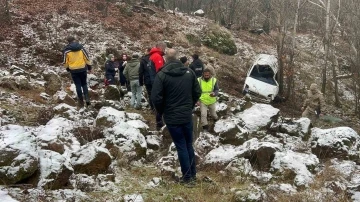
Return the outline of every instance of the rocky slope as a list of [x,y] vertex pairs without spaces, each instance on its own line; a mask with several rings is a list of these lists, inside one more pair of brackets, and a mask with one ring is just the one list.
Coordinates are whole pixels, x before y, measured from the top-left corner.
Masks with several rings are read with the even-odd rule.
[[[346,109],[332,112],[349,123],[341,123],[342,127],[336,127],[326,123],[326,128],[313,127],[307,118],[285,118],[289,115],[300,117],[293,105],[291,110],[281,107],[249,102],[237,97],[241,89],[241,82],[254,56],[258,53],[276,53],[270,36],[252,36],[245,32],[232,32],[214,24],[209,20],[180,13],[168,13],[155,9],[137,9],[119,1],[109,5],[106,16],[102,1],[76,1],[84,9],[80,13],[71,2],[55,2],[22,0],[13,2],[13,24],[2,29],[0,83],[0,201],[201,201],[360,201],[359,185],[359,134],[345,125],[357,127],[358,122],[346,115]],[[154,115],[147,110],[147,103],[144,94],[142,110],[134,111],[128,108],[130,93],[119,90],[116,86],[102,87],[102,64],[107,53],[140,52],[158,40],[166,40],[168,45],[176,48],[184,55],[189,55],[196,50],[200,50],[206,64],[214,68],[221,82],[222,93],[219,98],[218,112],[222,118],[213,124],[209,133],[202,133],[196,126],[194,143],[196,150],[199,173],[197,186],[190,190],[174,183],[174,178],[180,174],[176,152],[166,128],[154,132]],[[77,109],[75,90],[68,74],[61,66],[61,48],[64,44],[64,40],[69,33],[77,36],[94,57],[95,72],[88,77],[92,102],[92,109]],[[297,65],[304,67],[297,77],[298,92],[303,92],[308,81],[314,79],[321,62],[308,55],[315,46],[322,46],[310,35],[303,34],[298,37],[304,60]],[[226,48],[231,41],[235,44],[237,53],[233,57],[219,52],[233,53]],[[351,91],[347,91],[344,83],[344,100],[351,99]],[[314,75],[307,75],[306,80],[301,76],[310,69],[314,70]],[[195,126],[199,121],[195,115],[194,120]],[[219,40],[226,40],[225,47]],[[296,106],[300,103],[289,103]]]

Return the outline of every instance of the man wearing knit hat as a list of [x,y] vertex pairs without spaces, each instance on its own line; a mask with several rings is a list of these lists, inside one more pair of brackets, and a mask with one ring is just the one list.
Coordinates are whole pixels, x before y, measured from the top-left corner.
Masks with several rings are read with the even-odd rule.
[[115,61],[115,58],[113,54],[109,54],[106,62],[105,63],[105,76],[107,83],[111,85],[115,85],[115,79],[116,69],[114,61]]
[[136,109],[141,109],[142,90],[142,86],[140,86],[139,77],[139,70],[140,66],[139,55],[138,53],[134,53],[131,58],[127,63],[124,70],[124,74],[127,80],[130,81],[130,85],[132,94],[131,99],[131,106]]

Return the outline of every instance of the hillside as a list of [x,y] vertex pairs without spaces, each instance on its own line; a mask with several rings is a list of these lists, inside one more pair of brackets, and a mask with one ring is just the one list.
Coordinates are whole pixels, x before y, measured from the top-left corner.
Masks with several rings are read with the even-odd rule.
[[[208,19],[178,12],[164,11],[155,7],[131,6],[121,1],[112,2],[91,0],[70,1],[14,0],[11,4],[12,21],[9,25],[2,24],[0,32],[0,185],[0,201],[197,201],[360,201],[359,182],[360,171],[359,134],[360,122],[352,112],[353,94],[350,81],[343,80],[340,84],[342,108],[334,108],[332,94],[326,95],[329,115],[340,118],[339,122],[334,123],[322,121],[312,125],[309,119],[300,118],[300,109],[309,85],[313,82],[319,83],[322,63],[321,38],[310,33],[300,33],[297,37],[298,43],[296,65],[299,69],[295,76],[295,98],[273,105],[261,104],[244,100],[241,93],[246,74],[256,55],[261,53],[276,54],[275,40],[276,32],[269,35],[254,35],[247,31],[229,30]],[[103,65],[107,54],[112,53],[118,56],[123,53],[142,52],[158,41],[163,41],[188,57],[196,51],[201,53],[201,58],[207,66],[213,67],[220,82],[221,93],[217,110],[222,119],[212,124],[209,134],[196,130],[194,143],[197,155],[198,169],[198,182],[194,188],[187,188],[174,182],[180,173],[176,151],[166,128],[155,132],[154,115],[148,110],[145,93],[141,110],[129,109],[130,94],[112,86],[105,88],[103,84]],[[69,35],[75,35],[90,53],[94,61],[94,72],[89,77],[90,92],[92,107],[88,109],[76,109],[76,92],[69,75],[62,66],[62,50]],[[327,87],[332,90],[331,84]]]

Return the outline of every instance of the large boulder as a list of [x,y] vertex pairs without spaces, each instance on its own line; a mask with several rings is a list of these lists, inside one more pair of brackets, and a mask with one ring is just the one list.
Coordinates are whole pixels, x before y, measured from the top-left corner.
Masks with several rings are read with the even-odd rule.
[[162,140],[162,138],[160,136],[156,135],[148,135],[147,137],[146,135],[146,140],[148,148],[154,150],[159,150],[161,146]]
[[56,152],[47,150],[41,150],[40,152],[39,150],[40,164],[40,180],[38,184],[39,187],[43,187],[46,189],[59,189],[69,184],[69,179],[70,177],[73,173],[73,169],[71,166],[70,162],[63,156]]
[[301,119],[285,121],[284,123],[280,124],[279,128],[280,132],[285,133],[290,135],[299,137],[303,138],[308,135],[309,135],[310,131],[310,127],[311,123],[310,119],[306,118],[299,118]]
[[57,73],[53,71],[48,68],[47,67],[45,71],[43,71],[43,76],[46,82],[45,89],[46,93],[51,94],[49,95],[54,95],[57,91],[61,90],[62,86],[62,82],[60,77]]
[[77,173],[81,173],[89,175],[95,175],[100,174],[107,171],[109,166],[111,163],[111,158],[112,158],[108,150],[105,148],[97,146],[94,144],[88,144],[81,147],[80,150],[72,154],[71,161],[72,166],[73,164],[74,172]]
[[126,157],[130,160],[135,160],[140,159],[146,156],[147,144],[145,137],[141,134],[140,130],[130,125],[126,122],[118,122],[117,124],[112,127],[105,130],[104,134],[107,140],[108,140],[120,148],[120,152],[124,153],[124,157]]
[[275,172],[278,175],[288,180],[293,180],[294,184],[299,187],[308,186],[313,180],[313,176],[311,172],[314,172],[315,168],[319,165],[319,159],[315,155],[311,154],[300,153],[289,150],[289,151],[280,152],[276,152],[274,159],[271,164],[271,171]]
[[6,126],[0,127],[0,137],[1,141],[0,148],[0,184],[6,184],[4,185],[13,184],[25,180],[34,175],[38,168],[39,163],[36,143],[36,138],[30,128],[14,125],[8,125]]
[[80,148],[80,143],[76,139],[72,133],[74,126],[74,122],[62,117],[55,117],[48,122],[45,126],[40,127],[37,136],[37,141],[40,148],[46,150],[50,150],[58,153],[63,154],[67,148],[70,150],[76,150]]
[[74,121],[80,116],[78,112],[76,107],[71,106],[65,103],[63,103],[54,107],[53,110],[55,116],[59,116],[64,118],[74,120]]
[[76,103],[74,99],[64,91],[58,91],[53,95],[53,99],[54,103],[60,104],[63,103],[67,104],[71,106],[76,106]]
[[210,166],[215,168],[216,169],[221,169],[225,168],[228,164],[238,156],[243,153],[243,152],[242,148],[237,147],[230,145],[222,145],[224,146],[219,146],[219,147],[212,150],[205,156],[203,164],[204,167],[208,167]]
[[116,85],[110,85],[108,86],[107,86],[105,91],[104,98],[107,100],[112,100],[119,101],[121,97],[120,91],[117,87]]
[[99,127],[108,128],[113,126],[117,123],[126,121],[126,113],[123,111],[119,111],[111,107],[102,107],[99,112],[97,116],[95,121],[96,127]]
[[244,139],[241,137],[243,133],[247,133],[246,132],[242,132],[238,126],[235,122],[229,119],[223,119],[225,120],[220,120],[215,123],[214,131],[220,138],[221,143],[226,144],[239,145],[243,144],[246,140],[242,140]]
[[327,129],[313,128],[311,131],[311,148],[313,153],[321,159],[332,158],[359,160],[359,136],[356,131],[348,127],[340,127],[336,128]]
[[202,132],[197,140],[195,141],[194,146],[195,149],[198,154],[202,157],[203,157],[207,154],[212,150],[218,147],[220,143],[219,137],[213,135],[209,133],[203,132]]
[[217,114],[219,117],[224,116],[227,114],[228,106],[224,103],[216,103],[216,110]]
[[251,107],[251,108],[244,110],[244,111],[237,114],[236,117],[240,119],[240,120],[239,124],[250,132],[255,132],[264,129],[268,129],[270,126],[272,122],[276,122],[279,115],[279,109],[275,108],[270,105],[264,104],[256,104]]

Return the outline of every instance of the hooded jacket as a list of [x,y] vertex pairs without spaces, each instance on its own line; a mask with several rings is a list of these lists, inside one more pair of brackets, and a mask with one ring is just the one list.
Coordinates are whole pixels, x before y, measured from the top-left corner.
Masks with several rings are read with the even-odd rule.
[[65,47],[63,51],[63,63],[65,67],[70,69],[70,72],[74,73],[86,71],[87,69],[91,70],[91,64],[90,59],[88,54],[81,44],[80,44],[76,42],[72,42]]
[[116,73],[115,69],[116,69],[115,63],[113,61],[109,60],[107,60],[105,64],[105,76],[109,76],[109,75],[114,77]]
[[176,60],[172,60],[167,62],[161,70],[156,76],[153,86],[151,96],[154,106],[159,113],[164,114],[164,120],[166,124],[173,125],[179,125],[189,123],[192,119],[192,111],[196,103],[199,99],[201,95],[201,90],[199,84],[193,71],[183,65],[180,61]]
[[150,56],[150,60],[154,63],[156,71],[157,72],[159,72],[162,67],[163,67],[165,62],[163,57],[164,53],[158,48],[157,49],[156,47],[151,49],[149,54]]
[[312,110],[318,109],[324,112],[325,110],[325,103],[323,95],[320,91],[316,89],[311,89],[313,90],[308,90],[307,94],[307,98],[304,103],[303,106],[305,108],[307,107],[311,109]]
[[197,78],[201,77],[204,69],[204,65],[202,61],[199,59],[194,60],[190,65],[189,68],[191,68],[195,73]]
[[137,80],[139,79],[139,71],[140,63],[138,59],[136,59],[134,58],[127,62],[127,63],[124,70],[124,74],[126,78],[128,81]]

